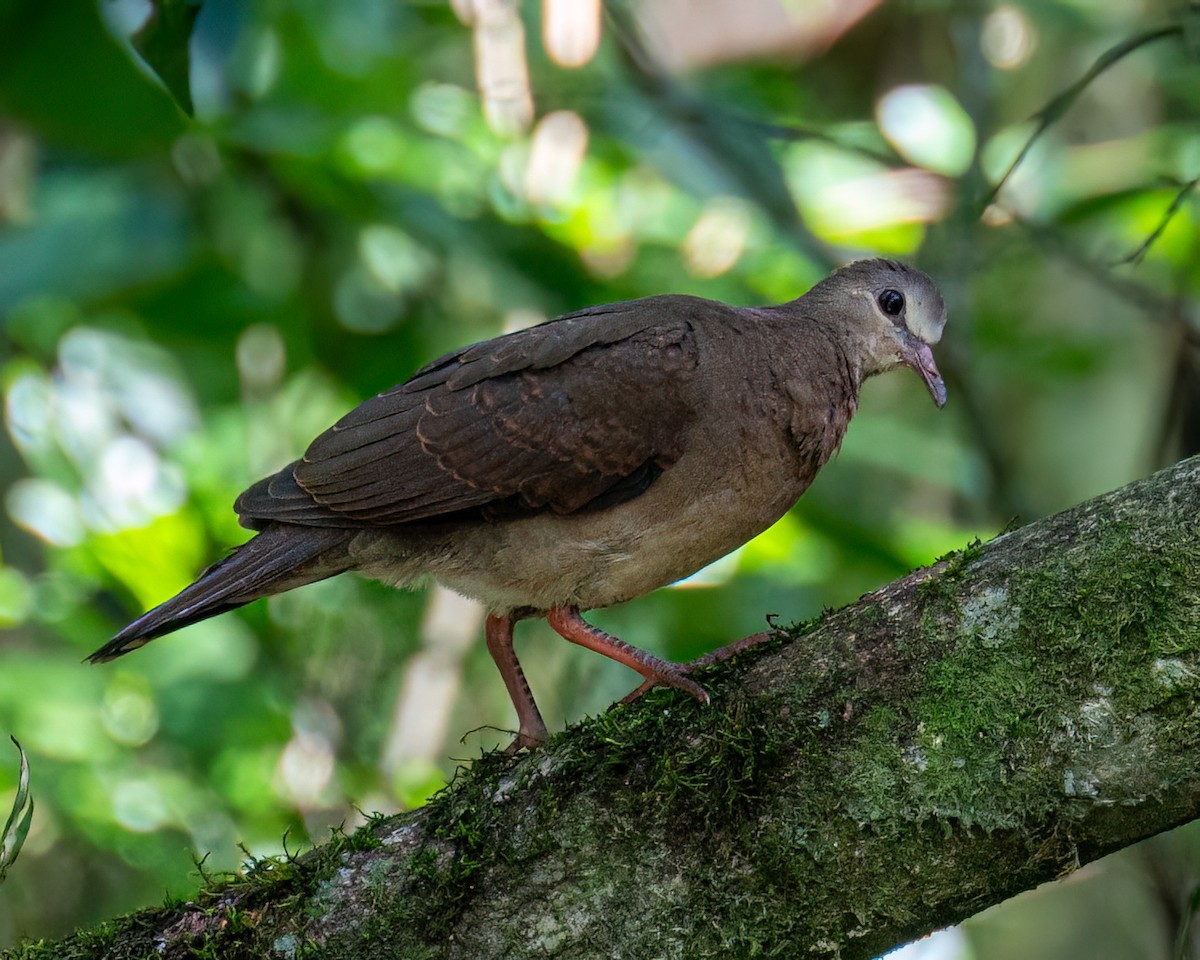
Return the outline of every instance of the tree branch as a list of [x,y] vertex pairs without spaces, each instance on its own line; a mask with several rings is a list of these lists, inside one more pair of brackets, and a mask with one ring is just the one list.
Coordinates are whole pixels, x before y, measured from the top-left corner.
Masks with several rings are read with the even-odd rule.
[[264,861],[248,875],[182,904],[137,915],[43,949],[53,957],[363,957],[832,956],[866,959],[1200,813],[1200,457],[1148,479],[947,558],[706,673],[714,704],[707,708],[665,689],[555,736],[547,748],[518,759],[485,756],[425,808],[375,823],[297,859]]

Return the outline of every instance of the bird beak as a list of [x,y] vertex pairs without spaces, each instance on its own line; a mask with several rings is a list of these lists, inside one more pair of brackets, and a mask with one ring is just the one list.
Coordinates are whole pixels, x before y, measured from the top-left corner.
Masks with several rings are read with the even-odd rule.
[[903,336],[901,348],[902,362],[913,368],[922,378],[935,404],[940,408],[945,405],[947,397],[946,387],[935,362],[930,345],[911,335]]

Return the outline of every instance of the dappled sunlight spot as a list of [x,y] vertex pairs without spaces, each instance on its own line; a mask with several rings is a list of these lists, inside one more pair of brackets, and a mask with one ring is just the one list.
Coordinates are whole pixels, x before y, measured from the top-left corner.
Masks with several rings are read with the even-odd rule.
[[694,220],[697,205],[693,199],[676,188],[651,167],[640,165],[625,171],[608,190],[612,194],[615,217],[625,230],[642,239],[673,245],[678,244]]
[[608,241],[587,246],[579,251],[580,258],[590,273],[601,279],[612,279],[624,273],[632,264],[637,252],[637,246],[631,238],[623,236]]
[[1036,29],[1022,8],[1011,4],[1004,4],[989,12],[984,19],[980,37],[981,48],[985,57],[992,66],[1002,70],[1013,70],[1023,65],[1032,53],[1037,41]]
[[898,225],[929,222],[940,219],[945,209],[946,193],[944,185],[936,178],[922,171],[909,169],[894,171],[842,182],[830,188],[821,200],[808,204],[814,227],[830,239],[847,238],[854,234]]
[[293,735],[281,753],[276,769],[276,789],[280,796],[290,801],[303,810],[327,805],[333,798],[329,795],[333,779],[335,760],[334,746],[341,736],[341,722],[336,712],[328,702],[316,700],[306,700],[297,705],[292,715]]
[[127,377],[114,385],[119,409],[126,421],[140,433],[156,443],[166,445],[173,443],[183,434],[196,428],[199,419],[194,401],[177,379],[165,373],[133,367],[127,371]]
[[[623,178],[615,178],[611,169],[601,162],[584,161],[571,200],[552,211],[545,207],[541,209],[541,227],[549,235],[576,250],[589,272],[600,278],[610,278],[621,274],[631,266],[639,248],[635,232],[643,227],[657,235],[670,234],[665,242],[674,245],[680,242],[694,222],[698,205],[691,199],[681,200],[679,192],[666,184],[661,191],[655,191],[653,185],[660,182],[651,176],[627,181]],[[655,220],[656,209],[662,211],[665,206],[670,214],[666,225]],[[648,210],[639,205],[641,200],[653,201]]]
[[[99,722],[98,707],[90,686],[81,683],[77,685],[63,685],[55,689],[44,689],[35,702],[16,702],[17,712],[12,725],[21,731],[22,742],[34,753],[53,759],[78,763],[101,764],[110,762],[118,749]],[[41,674],[37,682],[45,684],[45,675]]]
[[35,595],[33,586],[24,573],[13,567],[0,565],[0,628],[11,628],[24,623],[32,611]]
[[283,63],[283,51],[278,32],[270,28],[263,27],[245,32],[240,42],[241,90],[252,99],[260,99],[267,95],[278,82]]
[[7,509],[14,522],[54,546],[65,547],[77,545],[84,537],[84,528],[78,504],[72,495],[52,481],[38,478],[22,478],[13,483],[6,496]]
[[576,68],[585,65],[594,57],[600,43],[602,6],[601,0],[543,0],[542,24],[543,28],[543,43],[549,58],[561,67]]
[[198,417],[193,400],[169,366],[169,356],[157,347],[107,331],[89,327],[76,327],[64,335],[58,347],[59,364],[54,383],[56,427],[61,444],[81,465],[93,461],[100,448],[120,432],[119,418],[158,443],[168,443],[195,427]]
[[5,128],[0,128],[0,225],[26,226],[33,223],[35,219],[34,187],[38,170],[38,154],[36,142],[28,133],[14,125],[6,124]]
[[948,202],[946,182],[936,174],[913,168],[889,170],[876,161],[827,145],[808,142],[794,145],[785,156],[784,167],[787,182],[807,223],[822,238],[835,242],[857,242],[884,252],[905,253],[915,249],[923,234],[919,224],[940,219]]
[[178,510],[186,498],[186,485],[179,471],[165,466],[154,449],[142,439],[127,434],[116,438],[100,451],[99,464],[87,493],[80,501],[81,512],[89,528],[107,532],[144,524],[156,517]]
[[334,756],[331,744],[325,738],[313,733],[297,732],[283,750],[277,768],[277,790],[281,796],[303,810],[324,805],[323,799],[332,779],[334,768]]
[[101,721],[105,729],[114,740],[126,746],[137,747],[149,741],[157,732],[159,724],[159,714],[144,677],[124,671],[114,673],[105,690],[101,706]]
[[55,421],[53,425],[53,435],[59,446],[81,471],[85,472],[93,466],[102,448],[117,435],[119,431],[115,397],[101,382],[81,378],[77,379],[68,373],[65,379],[60,378],[56,384],[55,395]]
[[347,329],[357,333],[383,333],[395,327],[401,319],[405,299],[388,287],[360,261],[343,272],[336,282],[333,294],[333,308],[338,321]]
[[525,34],[518,3],[513,0],[455,0],[453,7],[463,21],[473,28],[476,80],[483,102],[484,114],[490,126],[498,133],[505,135],[517,134],[526,130],[533,118],[534,110],[525,51]]
[[381,176],[391,174],[398,168],[402,167],[407,147],[403,131],[395,121],[381,116],[366,116],[357,120],[348,127],[339,140],[340,153],[352,172],[369,176]]
[[115,38],[127,45],[128,36],[142,28],[155,13],[155,9],[151,0],[111,0],[99,7],[104,22]]
[[473,94],[461,86],[440,82],[428,81],[417,86],[410,99],[410,109],[414,119],[420,127],[429,132],[445,137],[458,139],[464,136],[476,111],[476,101]]
[[725,63],[772,56],[783,56],[793,61],[814,55],[830,44],[878,4],[879,0],[747,0],[708,2],[696,0],[658,0],[634,6],[655,58],[672,71],[683,71]]
[[396,227],[384,224],[373,224],[365,227],[359,232],[357,261],[340,275],[334,290],[334,311],[341,324],[351,330],[363,333],[379,333],[393,328],[402,319],[408,299],[422,286],[437,267],[438,260],[408,234]]
[[942,86],[910,84],[892,88],[876,104],[876,113],[881,132],[904,158],[917,165],[949,177],[961,176],[969,167],[974,154],[976,138],[972,120],[950,92]]
[[223,165],[220,151],[214,138],[206,133],[190,132],[176,139],[171,148],[170,154],[173,165],[183,181],[190,186],[205,186],[213,184],[222,173]]
[[1010,225],[1015,220],[1012,212],[1005,209],[998,204],[992,203],[987,206],[981,215],[981,222],[990,227],[1002,227]]
[[[1155,191],[1145,183],[1146,167],[1161,163],[1162,139],[1151,133],[1078,145],[1061,149],[1061,160],[1050,183],[1051,189],[1047,196],[1059,209],[1095,196],[1113,195],[1128,192],[1134,204],[1144,200],[1151,215],[1144,220],[1136,216],[1127,218],[1113,217],[1122,225],[1132,225],[1134,234],[1142,234],[1132,242],[1137,243],[1152,231],[1173,199],[1179,187],[1163,185],[1162,191]],[[1187,223],[1187,217],[1173,218],[1172,225]],[[1123,198],[1114,197],[1114,207],[1121,209]]]
[[282,379],[286,369],[286,345],[276,325],[259,323],[247,327],[238,337],[235,348],[235,358],[239,374],[246,392],[252,396],[272,392]]
[[424,282],[436,265],[436,259],[407,233],[396,227],[386,224],[373,224],[365,227],[359,232],[358,249],[361,260],[373,277],[386,289],[393,293],[400,294],[409,292]]
[[587,150],[588,130],[582,118],[573,111],[561,110],[547,114],[539,121],[532,134],[524,180],[524,191],[529,201],[536,204],[559,205],[570,199]]
[[168,805],[157,783],[149,777],[124,777],[113,784],[111,793],[113,816],[118,824],[135,832],[147,832],[159,829],[171,821]]
[[[1029,215],[1035,212],[1047,192],[1047,178],[1055,165],[1055,134],[1051,131],[1040,137],[1030,146],[1022,162],[1007,179],[1000,194],[1003,205],[1019,215]],[[987,140],[980,152],[980,163],[986,179],[991,183],[997,183],[1025,147],[1036,128],[1034,120],[1003,128]]]
[[752,212],[747,203],[737,198],[725,196],[711,199],[684,240],[682,248],[684,260],[690,272],[699,277],[713,277],[721,275],[734,267],[746,249],[752,220]]
[[6,393],[5,400],[6,423],[9,433],[19,450],[26,453],[44,452],[52,447],[53,441],[52,436],[54,389],[50,378],[41,371],[21,373],[13,380]]

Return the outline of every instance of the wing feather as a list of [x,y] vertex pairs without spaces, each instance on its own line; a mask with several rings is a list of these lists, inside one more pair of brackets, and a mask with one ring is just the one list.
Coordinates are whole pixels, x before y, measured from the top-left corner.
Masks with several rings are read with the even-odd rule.
[[409,380],[361,404],[313,442],[302,459],[248,489],[235,504],[243,523],[257,528],[272,520],[328,526],[374,526],[445,520],[483,509],[486,517],[545,510],[563,513],[604,507],[641,493],[678,458],[694,409],[692,383],[699,360],[694,320],[707,312],[732,310],[724,305],[689,297],[664,297],[594,308],[449,354],[421,369]]

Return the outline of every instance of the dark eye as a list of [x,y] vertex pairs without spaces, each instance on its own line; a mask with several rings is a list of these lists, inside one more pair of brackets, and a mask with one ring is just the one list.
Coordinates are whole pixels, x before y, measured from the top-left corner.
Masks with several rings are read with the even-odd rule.
[[886,315],[894,317],[899,315],[904,310],[905,302],[903,295],[894,289],[886,289],[878,296],[877,301],[881,309]]

